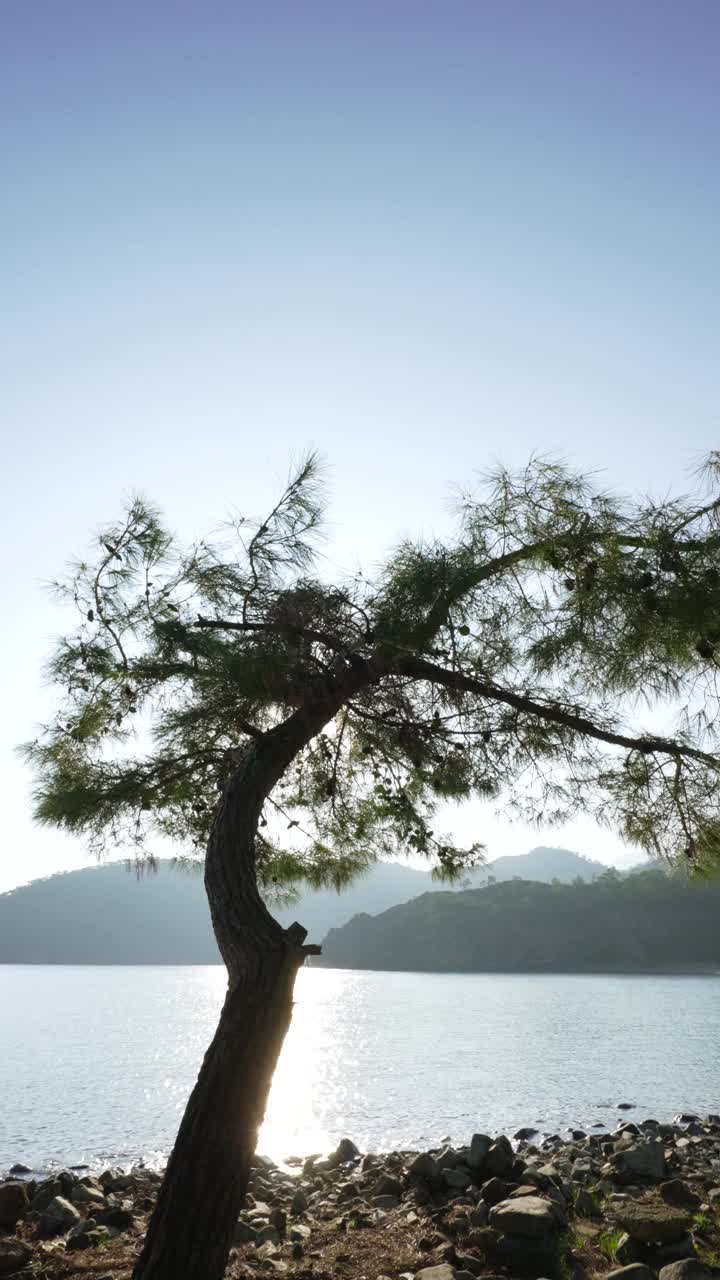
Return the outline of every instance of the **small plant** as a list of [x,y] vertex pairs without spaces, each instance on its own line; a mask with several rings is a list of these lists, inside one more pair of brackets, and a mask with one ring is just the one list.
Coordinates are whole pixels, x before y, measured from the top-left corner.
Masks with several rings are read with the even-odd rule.
[[617,1229],[604,1231],[598,1235],[598,1246],[601,1251],[609,1260],[613,1261],[623,1233]]
[[695,1227],[700,1231],[704,1232],[712,1229],[713,1225],[713,1221],[711,1217],[708,1213],[700,1212],[695,1214],[693,1220]]

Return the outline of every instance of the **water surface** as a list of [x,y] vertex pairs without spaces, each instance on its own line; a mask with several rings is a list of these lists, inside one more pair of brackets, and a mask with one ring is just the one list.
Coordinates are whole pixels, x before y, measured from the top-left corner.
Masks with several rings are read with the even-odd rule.
[[[567,1126],[616,1125],[618,1102],[634,1102],[636,1118],[668,1119],[679,1109],[720,1111],[720,977],[418,974],[305,969],[298,976],[294,1019],[275,1078],[259,1148],[277,1158],[325,1149],[347,1134],[365,1150],[437,1144],[445,1135],[460,1143],[476,1129],[511,1132],[522,1124],[557,1133]],[[17,1160],[37,1168],[54,1161],[71,1164],[162,1160],[167,1154],[220,1009],[225,973],[221,967],[130,967],[0,966],[0,1170]]]

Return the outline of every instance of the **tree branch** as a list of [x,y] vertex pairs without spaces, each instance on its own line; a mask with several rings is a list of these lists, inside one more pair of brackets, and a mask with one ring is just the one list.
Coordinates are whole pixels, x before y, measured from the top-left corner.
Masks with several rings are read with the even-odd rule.
[[267,634],[296,635],[321,644],[333,651],[347,657],[350,653],[348,647],[336,638],[325,633],[311,629],[301,628],[290,624],[284,625],[277,623],[241,622],[219,619],[207,619],[200,615],[192,625],[200,629],[209,630],[216,630],[247,633],[257,632]]
[[717,769],[720,765],[718,758],[700,750],[669,739],[652,736],[633,737],[602,728],[587,717],[569,711],[556,704],[547,704],[459,672],[448,670],[422,659],[403,661],[396,668],[398,674],[456,690],[473,694],[491,701],[499,702],[599,741],[644,753],[658,752],[675,758],[684,757],[696,759]]

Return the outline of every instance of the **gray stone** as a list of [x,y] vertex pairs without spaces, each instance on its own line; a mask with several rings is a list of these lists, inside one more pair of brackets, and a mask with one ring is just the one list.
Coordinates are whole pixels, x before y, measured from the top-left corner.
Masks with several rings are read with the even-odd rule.
[[335,1151],[332,1156],[333,1160],[338,1163],[344,1163],[358,1159],[360,1156],[360,1152],[356,1145],[349,1138],[343,1138],[339,1143]]
[[509,1184],[497,1178],[491,1178],[481,1186],[481,1197],[487,1206],[492,1207],[508,1197],[511,1189]]
[[518,1272],[524,1275],[538,1277],[549,1276],[558,1274],[560,1253],[556,1235],[533,1239],[506,1235],[499,1238],[493,1248],[494,1260],[512,1272]]
[[307,1224],[294,1224],[290,1227],[289,1236],[291,1241],[299,1242],[303,1243],[308,1241],[311,1235],[311,1229]]
[[654,1141],[643,1142],[616,1152],[609,1160],[616,1180],[625,1183],[631,1183],[637,1180],[661,1180],[664,1176],[666,1171],[663,1143]]
[[42,1181],[37,1185],[30,1204],[31,1211],[43,1212],[54,1198],[63,1194],[63,1185],[59,1178],[50,1178]]
[[455,1276],[455,1280],[458,1280],[458,1271],[471,1274],[473,1276],[479,1276],[485,1271],[486,1265],[482,1259],[471,1255],[467,1255],[456,1251],[455,1258],[455,1263],[456,1269]]
[[586,1188],[580,1188],[577,1193],[574,1203],[575,1214],[579,1217],[589,1219],[598,1219],[602,1216],[599,1208],[591,1193]]
[[29,1199],[26,1186],[23,1182],[12,1180],[0,1184],[0,1229],[14,1231],[17,1222],[25,1215],[29,1207]]
[[118,1231],[124,1231],[129,1229],[134,1225],[135,1217],[131,1209],[122,1205],[115,1205],[105,1209],[95,1210],[93,1215],[98,1223]]
[[308,1205],[307,1198],[302,1188],[298,1187],[293,1196],[290,1206],[290,1213],[297,1217],[307,1211]]
[[63,1234],[69,1230],[81,1220],[81,1215],[76,1207],[69,1201],[61,1196],[56,1196],[49,1203],[40,1220],[40,1232],[44,1235],[52,1235]]
[[649,1267],[641,1263],[633,1263],[628,1265],[614,1270],[606,1275],[605,1280],[654,1280],[653,1274]]
[[269,1224],[259,1229],[256,1236],[256,1245],[259,1247],[269,1243],[275,1245],[279,1244],[280,1240],[280,1234],[275,1226]]
[[102,1187],[98,1184],[91,1186],[79,1183],[71,1189],[68,1198],[75,1204],[81,1204],[88,1203],[106,1206],[107,1202]]
[[496,1140],[490,1148],[484,1163],[485,1170],[491,1175],[501,1177],[506,1176],[512,1169],[515,1159],[514,1151],[508,1139],[501,1135]]
[[622,1229],[633,1238],[649,1244],[655,1243],[668,1244],[680,1239],[686,1234],[692,1223],[692,1218],[687,1213],[663,1204],[637,1201],[616,1208],[614,1212],[615,1220]]
[[236,1223],[233,1236],[233,1244],[238,1245],[255,1242],[257,1238],[257,1231],[251,1226],[249,1222],[240,1217]]
[[484,1200],[479,1200],[476,1206],[472,1209],[468,1215],[468,1220],[471,1226],[476,1227],[483,1227],[487,1225],[488,1219],[488,1207]]
[[654,1247],[652,1251],[652,1262],[657,1269],[681,1260],[692,1259],[696,1257],[695,1245],[692,1235],[688,1234],[673,1242]]
[[694,1258],[674,1262],[662,1268],[659,1274],[660,1280],[710,1280],[712,1273],[709,1268]]
[[454,1269],[450,1264],[444,1263],[434,1266],[420,1269],[415,1275],[415,1280],[454,1280]]
[[438,1178],[438,1169],[435,1159],[428,1153],[420,1153],[411,1161],[408,1167],[408,1172],[411,1176],[419,1178],[426,1182],[432,1184],[436,1182]]
[[491,1208],[489,1215],[489,1226],[507,1235],[533,1239],[541,1238],[558,1229],[563,1222],[564,1216],[559,1206],[555,1203],[533,1195],[505,1200]]
[[491,1139],[488,1135],[477,1133],[472,1135],[467,1161],[470,1168],[476,1170],[482,1168],[489,1152],[493,1144]]
[[701,1198],[679,1178],[675,1178],[662,1183],[659,1188],[660,1195],[665,1202],[671,1206],[695,1212],[700,1208]]
[[371,1197],[386,1196],[391,1196],[399,1199],[402,1193],[401,1183],[397,1178],[387,1174],[382,1174],[371,1188]]
[[442,1177],[443,1181],[448,1188],[463,1191],[471,1185],[472,1181],[472,1177],[468,1171],[460,1168],[443,1170]]
[[32,1249],[23,1242],[11,1239],[7,1240],[0,1239],[0,1277],[12,1276],[28,1265],[32,1258]]
[[400,1201],[398,1197],[384,1194],[371,1197],[370,1203],[372,1207],[386,1212],[399,1207]]

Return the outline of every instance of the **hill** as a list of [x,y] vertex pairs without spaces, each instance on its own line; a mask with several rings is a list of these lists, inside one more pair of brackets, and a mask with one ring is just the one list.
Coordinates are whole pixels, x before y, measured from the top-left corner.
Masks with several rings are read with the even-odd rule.
[[[219,963],[219,955],[213,938],[201,874],[172,870],[169,863],[160,863],[158,872],[138,880],[118,862],[53,876],[0,895],[0,963],[169,963]],[[274,912],[285,926],[297,918],[306,926],[312,941],[322,940],[330,929],[341,925],[360,912],[373,916],[425,893],[434,883],[427,872],[393,862],[378,864],[342,895],[330,890],[304,893],[295,906]],[[482,883],[490,876],[502,881],[521,871],[538,879],[590,879],[607,868],[564,850],[539,848],[524,856],[501,858],[473,872],[464,883]]]
[[374,917],[359,915],[342,928],[331,931],[325,941],[321,963],[328,967],[363,969],[462,972],[484,971],[647,972],[694,970],[720,970],[720,883],[693,885],[650,870],[626,877],[611,873],[591,883],[553,884],[513,880],[459,893],[430,893]]

